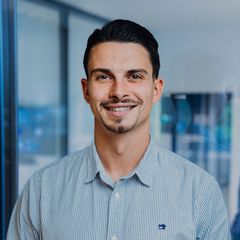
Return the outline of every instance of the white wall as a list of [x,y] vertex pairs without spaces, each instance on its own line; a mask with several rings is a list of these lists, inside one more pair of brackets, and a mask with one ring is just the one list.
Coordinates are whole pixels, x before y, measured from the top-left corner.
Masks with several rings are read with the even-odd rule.
[[240,73],[239,69],[240,55],[240,33],[239,28],[230,28],[218,29],[203,29],[197,30],[193,29],[178,31],[165,31],[156,34],[160,44],[160,52],[162,64],[162,69],[161,74],[165,80],[165,91],[174,92],[207,92],[226,91],[236,89],[240,89]]

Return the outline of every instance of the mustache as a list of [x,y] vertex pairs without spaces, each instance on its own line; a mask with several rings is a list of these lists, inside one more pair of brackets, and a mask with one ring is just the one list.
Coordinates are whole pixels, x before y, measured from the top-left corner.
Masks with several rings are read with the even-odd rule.
[[114,99],[110,99],[102,102],[101,103],[100,105],[104,107],[105,106],[109,105],[109,104],[124,103],[137,104],[135,105],[142,104],[142,101],[140,100],[136,101],[132,99],[128,98],[129,99],[125,99],[113,98]]

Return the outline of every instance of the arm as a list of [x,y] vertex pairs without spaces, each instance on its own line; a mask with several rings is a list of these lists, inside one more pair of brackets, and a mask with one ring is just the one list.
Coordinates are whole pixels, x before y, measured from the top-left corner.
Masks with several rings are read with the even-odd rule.
[[214,240],[218,239],[225,240],[229,240],[231,239],[230,235],[228,215],[224,200],[219,186],[215,179],[210,178],[209,181],[205,181],[205,184],[202,184],[202,190],[199,196],[197,207],[197,235],[197,239],[204,240]]
[[39,182],[36,173],[28,182],[25,187],[16,204],[12,213],[7,235],[7,240],[40,240],[40,232],[39,209]]

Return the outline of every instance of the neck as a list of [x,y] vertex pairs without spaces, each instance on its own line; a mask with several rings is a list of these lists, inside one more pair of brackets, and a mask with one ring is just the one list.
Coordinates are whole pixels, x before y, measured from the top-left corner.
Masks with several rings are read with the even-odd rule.
[[149,126],[144,129],[139,129],[136,131],[131,131],[127,133],[120,134],[103,131],[95,126],[95,133],[94,137],[97,151],[101,160],[106,171],[113,180],[114,181],[118,180],[120,177],[125,176],[135,169],[139,162],[142,158],[148,146],[150,139],[149,130]]

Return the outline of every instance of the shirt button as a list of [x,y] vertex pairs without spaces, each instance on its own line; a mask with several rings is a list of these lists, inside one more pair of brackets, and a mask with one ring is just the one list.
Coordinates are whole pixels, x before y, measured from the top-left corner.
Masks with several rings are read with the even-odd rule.
[[117,238],[114,234],[114,236],[112,236],[111,240],[117,240]]
[[120,194],[121,193],[117,192],[116,191],[115,196],[118,200],[120,198]]

